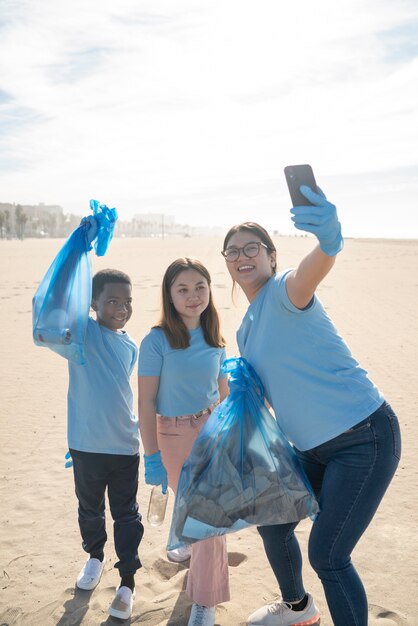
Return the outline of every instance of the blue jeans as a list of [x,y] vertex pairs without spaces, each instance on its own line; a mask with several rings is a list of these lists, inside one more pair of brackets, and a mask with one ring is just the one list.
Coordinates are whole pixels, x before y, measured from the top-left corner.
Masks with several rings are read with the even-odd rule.
[[115,549],[119,560],[115,565],[121,576],[132,574],[141,566],[138,554],[138,549],[144,530],[136,499],[138,484],[139,453],[133,456],[83,452],[71,449],[74,473],[75,489],[79,504],[78,517],[83,549],[90,554],[98,554],[103,550],[107,537],[105,526],[105,493],[107,487],[110,511],[114,522],[114,539]]
[[[398,420],[390,406],[385,402],[378,410],[351,429],[333,439],[310,450],[297,453],[308,478],[319,500],[320,512],[313,524],[309,542],[309,561],[322,582],[330,612],[335,626],[366,626],[368,622],[367,598],[362,582],[351,561],[351,553],[372,519],[395,472],[400,458],[401,444]],[[305,594],[302,578],[302,560],[299,545],[294,533],[297,524],[286,524],[258,528],[269,562],[278,581],[283,599],[292,603],[303,598]]]

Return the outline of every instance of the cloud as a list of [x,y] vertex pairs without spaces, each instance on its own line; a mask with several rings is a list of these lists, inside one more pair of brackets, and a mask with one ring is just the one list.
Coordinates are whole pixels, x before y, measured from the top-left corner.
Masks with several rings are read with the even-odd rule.
[[310,162],[324,178],[343,181],[344,174],[354,177],[371,172],[387,173],[416,165],[418,93],[417,8],[414,2],[363,0],[313,3],[307,0],[285,6],[273,0],[260,0],[255,11],[254,2],[229,0],[142,2],[123,0],[117,3],[43,0],[36,2],[6,2],[1,24],[0,91],[0,147],[8,169],[0,178],[3,200],[59,202],[68,211],[85,206],[90,195],[114,205],[119,198],[126,207],[127,215],[171,202],[180,216],[204,220],[210,201],[218,200],[210,218],[222,224],[226,207],[237,215],[249,196],[273,212],[282,180],[282,168],[289,163]]
[[402,63],[409,60],[412,60],[418,56],[418,41],[417,37],[418,27],[418,22],[416,18],[411,22],[404,23],[399,26],[384,31],[379,35],[383,44],[383,53],[385,62],[390,63]]

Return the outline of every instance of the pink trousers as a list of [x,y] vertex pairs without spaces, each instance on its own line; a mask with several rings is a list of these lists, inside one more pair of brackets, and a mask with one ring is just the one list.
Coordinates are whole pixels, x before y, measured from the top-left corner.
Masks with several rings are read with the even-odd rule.
[[[218,536],[194,543],[192,547],[190,566],[186,590],[193,602],[205,606],[213,606],[230,600],[228,565],[228,559],[225,536]],[[176,492],[181,469],[191,450],[197,435],[210,415],[206,414],[197,419],[193,416],[166,417],[157,415],[157,436],[163,462],[168,474],[168,483],[171,489]]]

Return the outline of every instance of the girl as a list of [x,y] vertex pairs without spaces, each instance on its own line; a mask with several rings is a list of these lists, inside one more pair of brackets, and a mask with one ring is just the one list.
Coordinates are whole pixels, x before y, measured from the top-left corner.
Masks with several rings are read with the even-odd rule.
[[[140,347],[139,368],[139,423],[144,448],[145,482],[152,485],[162,485],[163,490],[169,485],[175,493],[183,464],[189,455],[195,439],[215,406],[228,394],[227,378],[220,375],[220,367],[226,356],[224,340],[220,332],[219,318],[212,299],[210,274],[198,260],[182,257],[173,262],[165,272],[162,287],[162,313],[160,321],[143,340]],[[226,540],[224,535],[196,543],[190,547],[191,559],[186,591],[193,602],[188,626],[213,626],[215,619],[215,605],[230,600]],[[170,559],[180,561],[182,555],[173,551]]]
[[[361,581],[351,561],[351,552],[372,519],[397,467],[400,456],[400,432],[396,416],[379,391],[353,357],[315,294],[315,289],[331,269],[343,243],[335,206],[328,202],[322,193],[314,193],[309,187],[301,186],[301,192],[313,205],[295,207],[291,210],[296,228],[315,234],[320,244],[294,269],[276,274],[277,263],[275,246],[269,234],[257,223],[247,222],[231,228],[226,236],[222,253],[233,281],[242,288],[250,304],[237,335],[240,353],[252,364],[264,384],[266,395],[286,436],[293,444],[309,479],[319,499],[320,512],[313,525],[309,543],[309,558],[323,585],[334,626],[367,626],[367,598]],[[294,532],[296,523],[259,528],[269,561],[281,589],[282,601],[263,607],[249,617],[249,625],[284,626],[319,623],[319,613],[310,594],[303,587],[301,554]]]

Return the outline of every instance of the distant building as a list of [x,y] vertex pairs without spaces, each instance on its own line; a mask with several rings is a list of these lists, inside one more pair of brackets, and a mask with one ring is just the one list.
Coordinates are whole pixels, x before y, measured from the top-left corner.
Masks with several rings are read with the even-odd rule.
[[180,237],[201,236],[218,236],[223,234],[224,230],[222,227],[212,226],[192,226],[188,224],[177,224],[174,216],[157,213],[147,213],[145,214],[139,214],[135,215],[132,221],[132,236],[143,237],[155,237],[176,236]]
[[66,237],[73,231],[80,221],[80,217],[72,215],[65,215],[61,206],[57,205],[47,205],[40,203],[37,205],[24,205],[13,203],[0,203],[0,218],[2,223],[1,230],[1,235],[10,238],[18,235],[18,225],[16,221],[16,211],[24,214],[25,220],[23,237]]
[[174,216],[157,213],[146,213],[135,215],[132,220],[132,236],[145,237],[161,236],[162,237],[175,234],[176,226]]
[[[48,205],[41,203],[34,205],[21,205],[13,203],[0,203],[0,236],[4,238],[24,237],[68,237],[73,230],[80,224],[81,215],[65,214],[62,207],[58,205]],[[223,234],[224,229],[216,226],[191,226],[187,224],[177,224],[174,216],[161,213],[142,213],[134,216],[130,221],[118,219],[115,231],[115,237],[184,237],[208,235],[218,236]],[[24,224],[17,224],[23,213]]]

